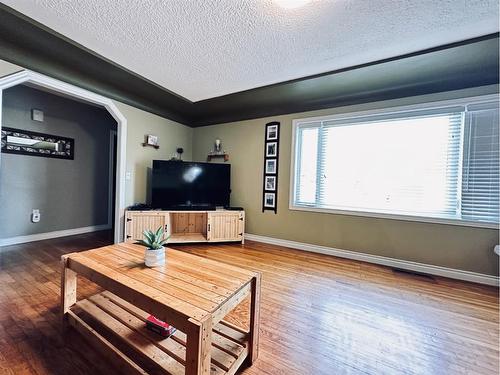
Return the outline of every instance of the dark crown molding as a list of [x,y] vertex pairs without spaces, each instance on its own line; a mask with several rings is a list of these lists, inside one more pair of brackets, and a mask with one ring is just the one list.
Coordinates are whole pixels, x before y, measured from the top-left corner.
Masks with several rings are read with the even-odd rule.
[[14,10],[0,3],[0,58],[13,63],[95,92],[136,107],[193,127],[348,105],[495,84],[499,82],[499,33],[492,34],[413,53],[285,82],[257,88],[197,102],[192,102],[134,73]]

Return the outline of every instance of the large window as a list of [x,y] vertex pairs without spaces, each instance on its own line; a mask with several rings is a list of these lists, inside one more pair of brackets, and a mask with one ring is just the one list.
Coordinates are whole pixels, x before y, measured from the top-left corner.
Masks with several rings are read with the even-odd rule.
[[412,220],[426,220],[491,226],[499,222],[499,115],[498,102],[489,98],[481,101],[459,101],[439,107],[436,103],[405,109],[393,109],[373,114],[362,114],[299,120],[294,120],[294,155],[291,202],[291,209],[324,210],[342,213],[378,216],[398,216]]

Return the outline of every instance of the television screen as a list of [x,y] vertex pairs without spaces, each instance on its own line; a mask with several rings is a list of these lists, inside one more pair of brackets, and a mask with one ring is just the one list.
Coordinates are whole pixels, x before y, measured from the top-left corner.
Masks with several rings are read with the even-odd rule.
[[218,164],[172,161],[153,160],[152,181],[152,207],[156,209],[193,209],[212,208],[216,206],[229,206],[230,198],[230,164]]

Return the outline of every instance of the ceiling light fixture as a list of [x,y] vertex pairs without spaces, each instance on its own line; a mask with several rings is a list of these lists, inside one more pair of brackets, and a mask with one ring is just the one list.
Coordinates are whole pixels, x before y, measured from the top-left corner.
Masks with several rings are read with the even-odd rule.
[[298,8],[307,4],[312,0],[273,0],[281,7],[287,9],[293,9]]

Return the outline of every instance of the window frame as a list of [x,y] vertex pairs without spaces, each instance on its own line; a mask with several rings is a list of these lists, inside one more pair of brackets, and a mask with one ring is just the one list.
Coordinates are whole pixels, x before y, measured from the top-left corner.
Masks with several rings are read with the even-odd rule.
[[[374,102],[371,104],[380,105],[378,109],[360,111],[344,112],[329,115],[292,119],[292,135],[290,169],[289,202],[289,209],[293,211],[300,211],[353,216],[385,219],[400,220],[404,221],[462,226],[492,229],[500,229],[500,224],[439,217],[407,215],[403,214],[372,211],[356,210],[347,210],[316,207],[299,206],[294,204],[294,200],[296,187],[295,183],[297,178],[295,174],[298,157],[297,136],[299,125],[303,123],[332,120],[350,120],[360,117],[375,115],[387,115],[418,110],[428,110],[439,109],[452,106],[464,106],[481,103],[487,101],[499,101],[500,94],[492,94],[468,97],[437,101],[423,102],[415,104],[400,106],[382,107],[384,102]],[[460,179],[461,179],[462,169],[462,165],[459,166]],[[462,142],[460,159],[463,155],[463,144]]]

